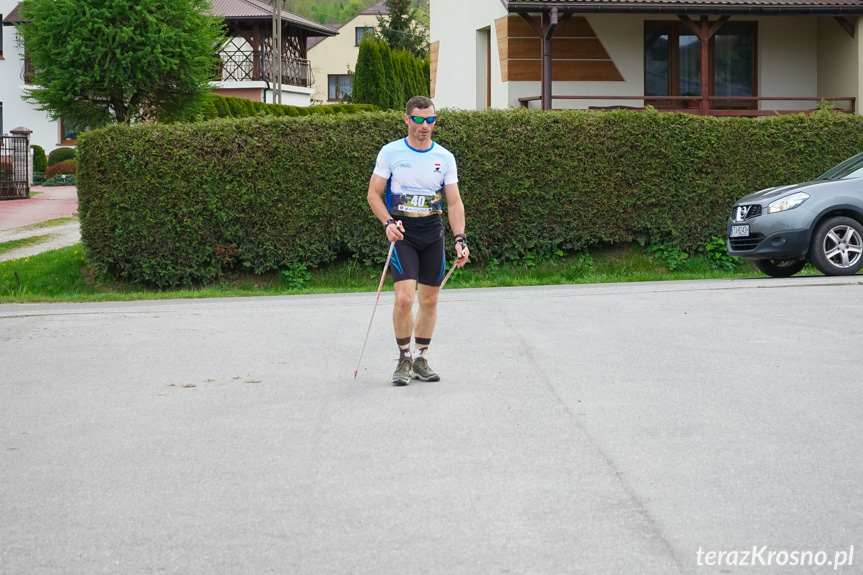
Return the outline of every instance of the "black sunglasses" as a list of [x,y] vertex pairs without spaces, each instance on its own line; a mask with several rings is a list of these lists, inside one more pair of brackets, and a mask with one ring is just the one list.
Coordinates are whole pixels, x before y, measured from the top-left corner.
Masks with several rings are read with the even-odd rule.
[[436,120],[436,116],[432,116],[427,118],[425,118],[418,116],[410,116],[413,122],[417,124],[421,124],[425,121],[429,124],[433,124]]

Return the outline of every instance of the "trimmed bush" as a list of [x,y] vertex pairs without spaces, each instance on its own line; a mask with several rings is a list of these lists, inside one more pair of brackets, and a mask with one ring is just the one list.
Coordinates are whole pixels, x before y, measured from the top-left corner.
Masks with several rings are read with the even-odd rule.
[[31,149],[33,150],[33,168],[34,172],[44,172],[47,166],[47,158],[44,150],[45,149],[38,145],[31,145]]
[[378,107],[371,105],[363,105],[359,106],[344,104],[308,107],[301,107],[255,102],[245,99],[211,94],[208,102],[199,116],[198,120],[209,120],[217,118],[242,118],[254,116],[295,116],[307,115],[311,113],[356,113],[362,111],[376,111]]
[[227,105],[230,112],[230,116],[234,118],[241,118],[247,116],[243,102],[247,100],[239,98],[227,97],[225,100]]
[[71,174],[77,174],[77,164],[75,160],[67,160],[47,167],[44,173],[44,177],[48,180],[52,178],[56,175]]
[[211,99],[203,108],[201,120],[207,120],[214,119],[218,117],[218,111],[214,103]]
[[[705,246],[713,236],[723,237],[731,203],[747,193],[770,186],[810,180],[845,158],[863,150],[863,117],[823,112],[812,116],[780,116],[763,119],[703,117],[676,113],[508,110],[440,111],[434,139],[456,155],[473,261],[519,261],[528,253],[545,254],[613,243],[661,241],[686,251]],[[380,227],[365,202],[368,183],[380,146],[406,136],[401,111],[352,114],[316,114],[300,118],[261,117],[194,124],[115,126],[82,134],[79,144],[79,209],[84,243],[94,263],[128,280],[164,287],[213,280],[228,270],[275,271],[301,263],[310,268],[344,257],[357,256],[362,264],[377,267],[385,258],[387,246]]]
[[67,186],[76,185],[76,177],[75,173],[70,175],[67,175],[65,179],[60,175],[57,175],[48,180],[44,180],[40,185],[48,187],[55,186]]
[[53,166],[54,164],[68,160],[74,159],[76,155],[75,149],[68,147],[61,147],[51,151],[47,159],[47,167]]
[[216,109],[217,115],[216,117],[222,118],[231,117],[230,109],[227,103],[227,98],[220,96],[212,95],[212,103]]

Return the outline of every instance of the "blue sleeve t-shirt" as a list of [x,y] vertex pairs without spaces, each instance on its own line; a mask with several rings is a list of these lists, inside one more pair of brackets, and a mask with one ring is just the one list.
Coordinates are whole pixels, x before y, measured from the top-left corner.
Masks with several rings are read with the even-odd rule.
[[422,151],[410,148],[406,138],[387,144],[380,150],[373,173],[387,180],[385,199],[388,211],[396,218],[420,218],[442,214],[442,194],[444,186],[458,182],[456,162],[453,154],[443,147],[434,142],[428,150]]

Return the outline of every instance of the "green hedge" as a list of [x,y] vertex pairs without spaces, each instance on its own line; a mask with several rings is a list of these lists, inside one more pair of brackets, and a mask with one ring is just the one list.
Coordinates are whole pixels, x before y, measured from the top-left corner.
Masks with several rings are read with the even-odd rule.
[[220,118],[242,118],[258,116],[299,116],[319,114],[349,114],[353,113],[377,111],[378,107],[367,104],[336,104],[317,106],[303,107],[255,102],[241,98],[223,96],[216,94],[209,94],[208,102],[199,116],[195,120],[208,120]]
[[[863,118],[826,112],[811,116],[787,116],[758,119],[701,117],[688,114],[572,111],[548,112],[522,110],[471,112],[442,110],[434,138],[456,155],[473,261],[518,260],[529,250],[535,254],[636,240],[660,240],[687,249],[705,245],[713,235],[723,236],[731,203],[744,194],[769,186],[812,179],[839,161],[863,149]],[[93,261],[121,277],[161,287],[215,279],[228,270],[269,271],[300,263],[313,267],[351,254],[376,267],[384,259],[387,247],[381,228],[366,204],[367,187],[379,147],[406,134],[401,112],[380,112],[296,117],[261,117],[190,124],[113,127],[82,134],[78,147],[78,180],[83,241]]]
[[50,167],[60,162],[68,160],[75,159],[76,153],[75,149],[70,147],[61,147],[53,150],[48,155],[46,163],[46,167]]

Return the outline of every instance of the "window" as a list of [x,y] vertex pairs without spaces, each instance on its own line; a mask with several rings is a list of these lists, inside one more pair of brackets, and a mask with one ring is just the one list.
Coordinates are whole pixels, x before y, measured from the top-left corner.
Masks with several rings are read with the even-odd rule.
[[[645,22],[645,96],[672,96],[701,95],[701,43],[683,22]],[[756,36],[756,23],[725,23],[710,41],[708,48],[709,60],[709,95],[720,96],[755,96]],[[712,102],[711,108],[754,108],[754,101],[743,99],[735,101]],[[679,101],[652,101],[658,107],[679,107],[683,104]]]
[[75,145],[79,133],[90,130],[89,126],[83,128],[79,128],[72,125],[61,119],[60,122],[60,145]]
[[328,101],[340,101],[349,97],[350,99],[352,87],[352,75],[328,75]]
[[[713,95],[718,96],[737,97],[756,96],[755,75],[755,25],[743,23],[726,23],[717,33],[712,40],[713,70],[712,87]],[[714,107],[719,108],[752,107],[753,101],[718,101]]]
[[361,41],[366,34],[371,35],[374,31],[374,27],[355,27],[355,46],[359,46]]
[[21,72],[21,79],[28,85],[32,85],[34,82],[33,76],[34,72],[34,68],[30,59],[29,53],[25,48],[24,53],[24,59],[23,66]]

